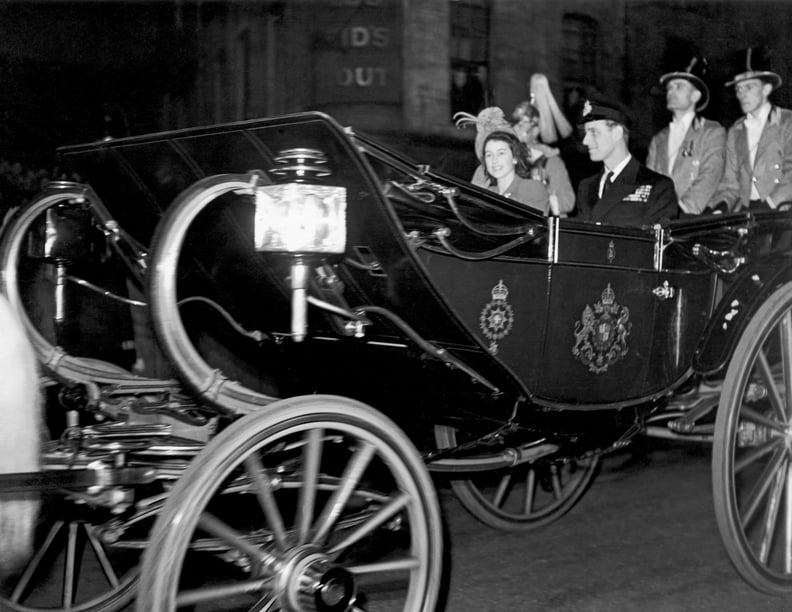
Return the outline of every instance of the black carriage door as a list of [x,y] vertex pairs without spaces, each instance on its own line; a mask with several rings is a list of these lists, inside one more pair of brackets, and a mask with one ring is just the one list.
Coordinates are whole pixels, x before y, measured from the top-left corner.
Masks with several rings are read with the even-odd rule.
[[659,283],[655,265],[655,238],[651,233],[639,230],[608,228],[561,222],[556,228],[551,267],[547,327],[544,345],[542,370],[535,393],[546,400],[575,404],[598,404],[623,401],[646,396],[654,342]]

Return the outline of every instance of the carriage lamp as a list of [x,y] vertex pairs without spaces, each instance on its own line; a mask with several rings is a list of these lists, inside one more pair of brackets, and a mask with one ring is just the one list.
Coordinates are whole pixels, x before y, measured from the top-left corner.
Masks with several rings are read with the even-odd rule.
[[283,150],[275,158],[276,165],[269,172],[277,178],[275,184],[255,186],[254,242],[256,251],[286,254],[292,258],[290,280],[292,308],[291,327],[293,341],[300,342],[306,337],[307,292],[310,275],[309,261],[312,257],[344,253],[346,246],[346,188],[325,184],[325,180],[331,173],[327,166],[327,158],[323,152],[315,149],[298,148]]

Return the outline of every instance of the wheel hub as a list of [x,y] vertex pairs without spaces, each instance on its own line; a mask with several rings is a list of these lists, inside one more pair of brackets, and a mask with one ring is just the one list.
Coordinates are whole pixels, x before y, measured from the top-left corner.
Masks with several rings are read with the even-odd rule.
[[305,547],[294,550],[280,569],[281,599],[288,610],[299,612],[347,612],[356,601],[356,585],[352,574],[343,568],[331,562],[328,557],[312,547]]

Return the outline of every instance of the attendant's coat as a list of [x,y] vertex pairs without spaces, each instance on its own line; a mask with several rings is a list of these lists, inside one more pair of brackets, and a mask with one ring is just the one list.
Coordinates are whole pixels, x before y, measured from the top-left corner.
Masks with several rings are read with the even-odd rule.
[[738,210],[749,206],[751,198],[751,183],[756,185],[760,200],[771,199],[776,206],[784,202],[792,202],[792,111],[773,105],[758,142],[755,160],[752,168],[747,141],[747,129],[745,125],[745,117],[738,119],[728,131],[726,150],[726,164],[723,177],[713,200],[715,204],[725,202],[730,210]]
[[687,131],[674,161],[673,169],[668,167],[668,147],[670,130],[668,126],[655,135],[649,145],[646,166],[650,169],[672,178],[681,208],[685,213],[698,214],[713,204],[713,197],[723,176],[726,158],[726,130],[719,123],[700,117],[695,117]]
[[577,201],[581,220],[628,226],[649,226],[666,219],[673,219],[678,217],[679,210],[673,182],[670,178],[649,169],[634,158],[632,158],[612,183],[604,197],[600,201],[598,194],[601,173],[587,178],[581,181],[578,190]]

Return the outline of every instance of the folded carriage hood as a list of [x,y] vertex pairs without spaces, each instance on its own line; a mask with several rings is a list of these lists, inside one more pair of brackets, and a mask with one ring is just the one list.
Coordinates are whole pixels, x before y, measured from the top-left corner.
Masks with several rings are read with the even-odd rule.
[[[528,395],[521,382],[475,338],[444,301],[406,239],[385,194],[382,173],[373,170],[360,142],[331,118],[318,112],[173,131],[59,148],[58,152],[61,177],[90,185],[119,226],[146,247],[152,247],[158,223],[177,197],[203,178],[221,174],[243,174],[256,170],[270,181],[276,155],[282,150],[298,148],[320,149],[327,157],[330,174],[325,183],[342,186],[347,189],[347,255],[332,260],[344,280],[345,298],[351,307],[366,305],[387,309],[409,324],[420,337],[453,354],[497,390],[512,398]],[[252,216],[236,214],[214,216],[198,230],[206,234],[195,239],[189,256],[198,259],[202,276],[185,290],[202,293],[211,284],[209,292],[242,326],[273,332],[289,321],[288,280],[252,248]],[[366,340],[396,340],[415,346],[396,328],[386,323],[372,325]],[[319,336],[334,332],[326,317],[311,310],[311,330]],[[377,261],[381,270],[376,274],[344,262],[360,263],[361,253]],[[392,153],[394,163],[412,164],[407,159]]]

